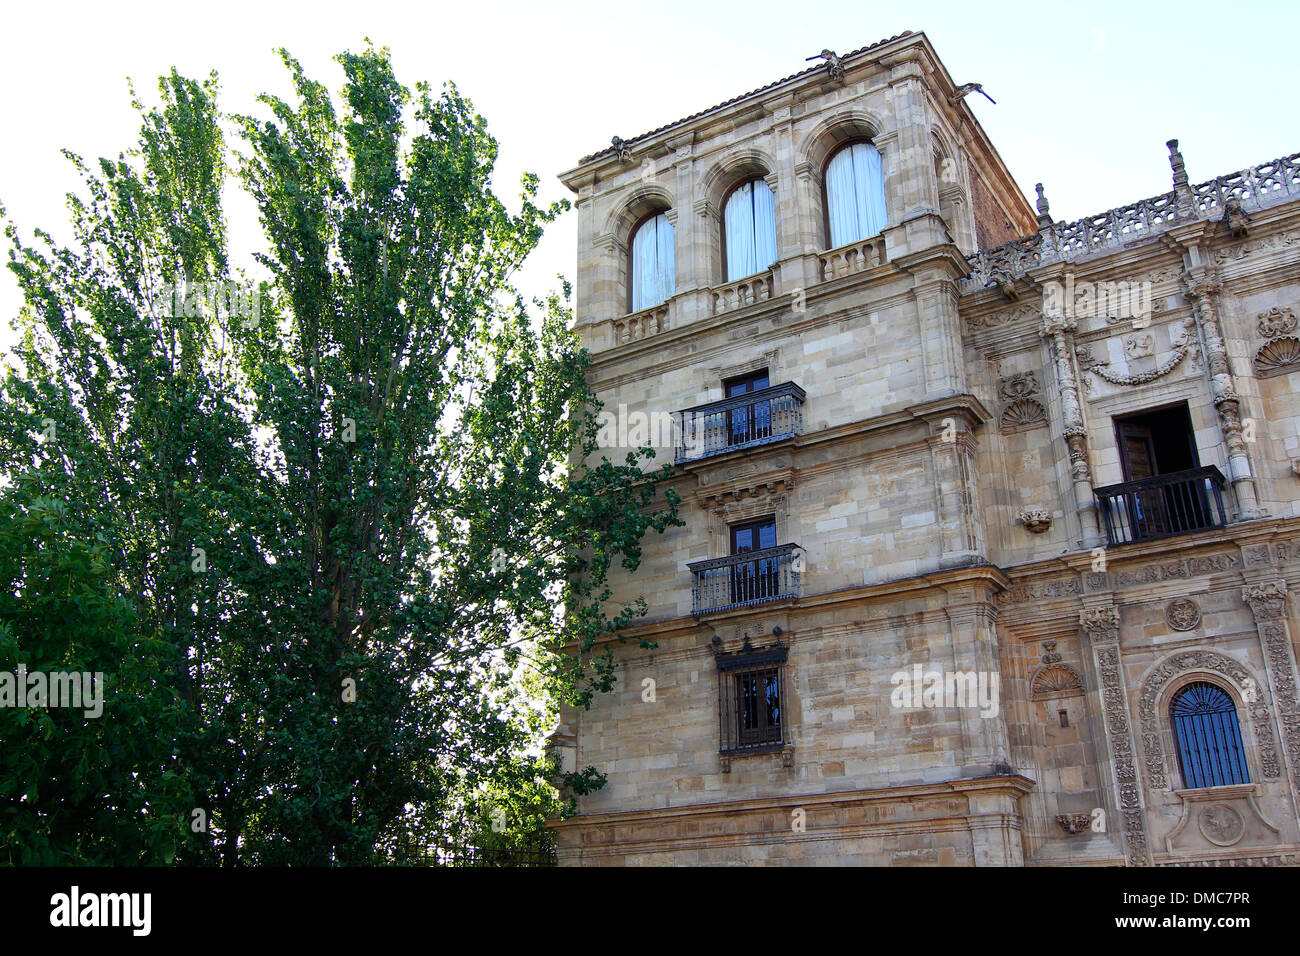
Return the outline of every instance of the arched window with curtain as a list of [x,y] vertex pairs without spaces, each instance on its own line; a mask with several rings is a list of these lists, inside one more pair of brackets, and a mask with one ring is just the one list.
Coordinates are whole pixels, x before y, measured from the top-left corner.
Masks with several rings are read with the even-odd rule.
[[868,142],[860,141],[849,144],[836,152],[826,168],[826,194],[830,244],[833,248],[876,235],[884,229],[887,223],[881,156],[876,147]]
[[673,227],[666,214],[661,212],[645,220],[636,230],[633,236],[630,257],[630,311],[635,312],[661,304],[673,295],[675,288],[675,271]]
[[1249,783],[1249,774],[1235,704],[1227,692],[1213,683],[1197,682],[1182,688],[1171,701],[1170,712],[1179,764],[1185,789]]
[[777,259],[774,196],[766,181],[761,178],[753,178],[732,191],[724,206],[724,233],[726,268],[725,277],[728,281],[756,274],[769,268]]

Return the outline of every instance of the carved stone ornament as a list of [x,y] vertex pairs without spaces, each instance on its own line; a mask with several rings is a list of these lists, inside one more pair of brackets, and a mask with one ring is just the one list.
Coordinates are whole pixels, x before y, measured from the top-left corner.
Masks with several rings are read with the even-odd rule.
[[1243,600],[1251,609],[1257,621],[1274,620],[1281,618],[1284,612],[1286,596],[1286,586],[1284,582],[1278,581],[1243,588]]
[[1091,814],[1084,813],[1057,814],[1056,820],[1059,826],[1070,836],[1089,831],[1092,819]]
[[1078,673],[1067,665],[1057,663],[1040,668],[1031,678],[1031,697],[1035,700],[1049,700],[1082,695],[1083,691],[1082,681]]
[[[1182,335],[1175,341],[1171,343],[1173,351],[1170,357],[1157,368],[1134,374],[1120,374],[1111,370],[1109,363],[1096,360],[1087,349],[1076,349],[1081,369],[1094,374],[1114,385],[1133,387],[1149,383],[1167,375],[1179,366],[1196,347],[1195,320],[1190,317],[1184,323]],[[1154,354],[1154,339],[1150,333],[1144,333],[1140,336],[1132,336],[1124,342],[1125,353],[1130,359]]]
[[998,397],[1004,404],[999,420],[1000,430],[1005,433],[1047,424],[1047,415],[1045,407],[1041,401],[1041,392],[1036,373],[1030,371],[999,378],[997,385]]
[[1198,815],[1198,825],[1201,833],[1209,842],[1222,847],[1230,846],[1240,841],[1245,831],[1245,822],[1238,812],[1226,804],[1218,803],[1203,808]]
[[1254,359],[1256,373],[1264,377],[1292,371],[1300,370],[1300,338],[1288,336],[1275,339],[1262,346],[1257,352]]
[[1031,372],[1019,373],[1000,379],[998,383],[998,397],[1005,401],[1031,396],[1040,393],[1035,372]]
[[1274,307],[1266,311],[1259,313],[1257,317],[1257,331],[1261,339],[1272,340],[1295,332],[1299,323],[1291,308]]
[[1086,608],[1081,612],[1080,619],[1081,625],[1090,638],[1094,639],[1109,637],[1116,637],[1119,624],[1119,617],[1117,608],[1113,605],[1104,605],[1098,607]]
[[1166,620],[1170,627],[1178,631],[1189,631],[1195,629],[1201,623],[1201,612],[1198,604],[1190,599],[1182,598],[1170,602],[1165,611]]
[[1044,425],[1048,423],[1046,409],[1040,402],[1029,398],[1021,398],[1007,405],[1000,416],[999,423],[1000,430],[1005,433]]
[[1052,521],[1051,514],[1044,509],[1038,508],[1023,509],[1019,514],[1018,518],[1027,530],[1033,533],[1044,533],[1050,528]]

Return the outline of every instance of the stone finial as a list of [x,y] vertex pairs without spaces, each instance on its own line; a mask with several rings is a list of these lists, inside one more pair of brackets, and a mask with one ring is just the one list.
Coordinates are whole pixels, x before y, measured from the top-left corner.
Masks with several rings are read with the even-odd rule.
[[1182,155],[1178,148],[1179,142],[1176,138],[1166,142],[1170,154],[1169,158],[1173,173],[1173,181],[1176,188],[1179,184],[1186,185],[1188,180]]
[[1050,225],[1053,221],[1050,215],[1050,205],[1044,193],[1044,188],[1042,183],[1037,183],[1035,187],[1037,195],[1036,206],[1038,213],[1037,220],[1040,231]]
[[1177,212],[1179,217],[1189,216],[1193,215],[1193,198],[1182,154],[1178,148],[1178,139],[1172,139],[1166,142],[1170,154],[1169,159],[1173,175],[1173,182]]

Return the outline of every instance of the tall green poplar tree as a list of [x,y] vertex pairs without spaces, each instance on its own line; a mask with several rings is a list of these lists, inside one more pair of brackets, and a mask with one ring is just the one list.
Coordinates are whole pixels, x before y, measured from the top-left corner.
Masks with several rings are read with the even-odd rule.
[[[266,237],[254,315],[204,292],[231,280],[221,201],[226,159],[214,80],[163,79],[161,109],[145,109],[139,148],[84,175],[89,200],[72,200],[76,247],[27,247],[11,225],[11,265],[26,295],[20,365],[5,381],[0,442],[9,479],[68,505],[87,539],[101,535],[113,585],[131,604],[140,638],[158,647],[159,718],[172,703],[170,759],[136,754],[138,779],[156,782],[158,812],[174,814],[178,776],[211,825],[198,832],[183,818],[182,858],[199,862],[351,864],[401,860],[415,848],[456,838],[447,828],[488,793],[509,807],[544,805],[536,747],[557,698],[583,704],[613,683],[612,663],[594,645],[627,625],[645,605],[608,609],[607,571],[617,563],[635,570],[644,534],[677,523],[675,495],[658,493],[647,449],[616,464],[600,458],[584,353],[568,329],[567,290],[528,309],[509,281],[563,205],[537,206],[535,176],[524,177],[520,213],[511,213],[491,189],[497,143],[457,90],[406,89],[395,79],[386,50],[339,56],[345,77],[342,108],[284,52],[294,98],[262,97],[260,114],[232,117],[241,139],[237,180],[256,202]],[[31,520],[29,504],[14,500],[11,519]]]

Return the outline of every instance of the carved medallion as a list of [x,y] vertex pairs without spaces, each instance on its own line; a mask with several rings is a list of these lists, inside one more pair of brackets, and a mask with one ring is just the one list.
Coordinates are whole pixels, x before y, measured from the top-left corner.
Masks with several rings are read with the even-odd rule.
[[1187,631],[1195,629],[1201,622],[1201,612],[1197,603],[1190,599],[1183,598],[1171,602],[1166,608],[1165,614],[1167,622],[1172,629],[1179,631]]
[[1212,843],[1221,847],[1231,846],[1241,840],[1245,831],[1245,824],[1241,815],[1230,806],[1220,803],[1205,807],[1199,814],[1198,825],[1203,836]]

